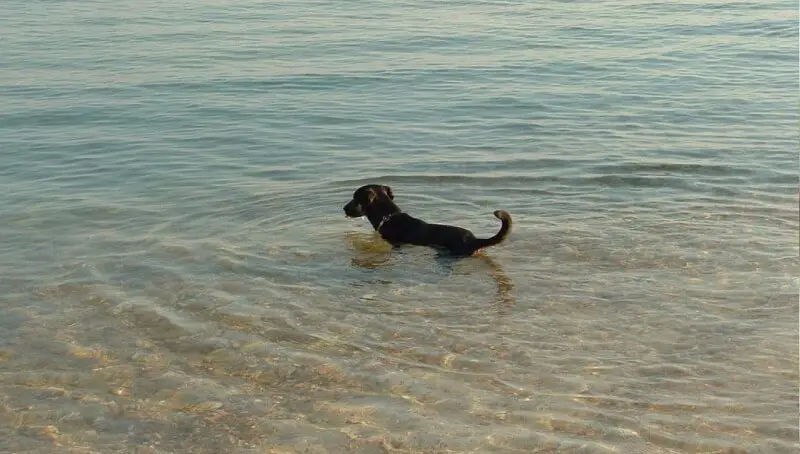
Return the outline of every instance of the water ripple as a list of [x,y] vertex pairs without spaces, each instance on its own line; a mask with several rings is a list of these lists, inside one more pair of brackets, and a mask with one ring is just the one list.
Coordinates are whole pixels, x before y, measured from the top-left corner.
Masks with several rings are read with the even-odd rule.
[[[797,92],[797,10],[779,2],[482,2],[287,2],[265,5],[256,1],[183,3],[29,2],[10,0],[3,9],[15,32],[4,36],[4,66],[0,67],[0,211],[4,219],[0,252],[0,452],[52,452],[53,446],[82,451],[255,452],[797,452],[798,275],[797,109],[786,93]],[[453,262],[425,248],[390,248],[363,219],[346,219],[341,209],[358,186],[374,182],[392,185],[399,207],[428,221],[458,224],[486,237],[498,230],[494,209],[510,210],[515,222],[509,241],[479,257]]]

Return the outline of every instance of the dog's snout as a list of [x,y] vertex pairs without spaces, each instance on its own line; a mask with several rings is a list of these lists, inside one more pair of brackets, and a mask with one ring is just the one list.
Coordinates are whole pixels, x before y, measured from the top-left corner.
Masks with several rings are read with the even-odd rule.
[[363,214],[360,205],[353,200],[352,200],[344,206],[343,209],[346,215],[350,217],[361,217]]

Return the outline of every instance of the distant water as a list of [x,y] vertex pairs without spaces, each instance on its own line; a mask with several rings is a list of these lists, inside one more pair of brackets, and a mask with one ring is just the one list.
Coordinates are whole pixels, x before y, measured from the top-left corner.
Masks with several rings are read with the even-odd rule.
[[[0,452],[39,453],[796,453],[798,442],[798,3],[765,1],[349,1],[5,1],[0,27]],[[487,237],[500,228],[491,211],[508,209],[516,223],[509,241],[482,256],[451,263],[418,246],[391,251],[362,220],[344,219],[342,208],[355,188],[370,181],[391,185],[401,208],[426,220],[459,224]]]

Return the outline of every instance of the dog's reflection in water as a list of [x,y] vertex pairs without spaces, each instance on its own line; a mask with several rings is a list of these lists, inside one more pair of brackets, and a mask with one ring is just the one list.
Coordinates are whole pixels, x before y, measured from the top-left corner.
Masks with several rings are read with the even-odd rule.
[[489,274],[495,282],[497,287],[497,291],[492,303],[493,308],[501,314],[507,314],[515,304],[516,300],[513,294],[514,285],[512,280],[505,272],[499,263],[484,252],[479,252],[469,257],[463,258],[455,258],[447,254],[441,254],[437,255],[437,261],[451,274],[454,270],[454,266],[466,260],[470,261],[471,268],[470,273],[482,271],[488,269]]
[[[504,271],[501,265],[484,252],[480,252],[468,257],[456,257],[446,253],[438,253],[435,259],[443,275],[452,275],[455,271],[455,265],[468,261],[471,269],[467,273],[479,272],[487,268],[489,274],[496,283],[497,291],[492,301],[492,307],[500,314],[508,314],[516,302],[513,292],[514,286],[513,282]],[[347,233],[347,239],[354,252],[351,263],[355,267],[367,269],[376,269],[390,264],[393,253],[398,253],[400,248],[393,247],[384,241],[377,234]]]
[[377,235],[373,233],[369,234],[361,233],[347,233],[347,240],[355,253],[350,262],[354,267],[369,269],[375,269],[389,264],[392,254],[392,246],[385,242]]

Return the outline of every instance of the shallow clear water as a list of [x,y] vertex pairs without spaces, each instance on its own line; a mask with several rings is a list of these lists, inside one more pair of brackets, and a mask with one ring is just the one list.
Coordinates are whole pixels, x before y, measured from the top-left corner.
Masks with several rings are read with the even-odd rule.
[[[4,1],[0,82],[0,452],[358,452],[790,453],[798,449],[798,115],[797,4],[773,1],[420,2],[40,1]],[[500,227],[491,212],[503,208],[514,216],[510,240],[481,256],[453,262],[417,246],[391,251],[362,220],[345,219],[341,210],[356,187],[369,181],[391,185],[401,208],[425,220],[458,224],[487,237]]]

